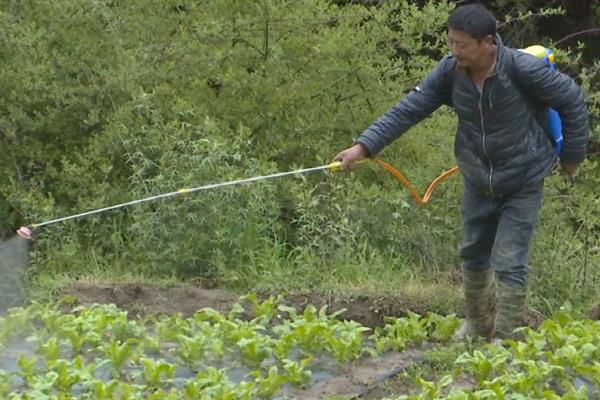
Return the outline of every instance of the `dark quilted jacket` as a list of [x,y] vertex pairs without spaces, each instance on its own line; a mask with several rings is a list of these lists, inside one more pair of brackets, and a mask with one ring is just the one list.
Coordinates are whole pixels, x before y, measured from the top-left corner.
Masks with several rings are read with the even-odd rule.
[[356,141],[365,146],[371,155],[375,155],[412,126],[429,115],[443,104],[451,105],[458,116],[458,126],[455,141],[455,156],[465,178],[490,196],[502,196],[528,184],[540,181],[549,174],[556,160],[552,147],[536,116],[536,103],[549,105],[558,111],[563,121],[564,145],[560,160],[565,163],[580,163],[585,157],[587,143],[589,139],[589,117],[582,90],[569,76],[550,69],[538,58],[504,46],[498,37],[498,51],[495,72],[484,81],[481,93],[470,79],[467,73],[458,68],[455,59],[451,56],[444,57],[424,81],[364,132]]

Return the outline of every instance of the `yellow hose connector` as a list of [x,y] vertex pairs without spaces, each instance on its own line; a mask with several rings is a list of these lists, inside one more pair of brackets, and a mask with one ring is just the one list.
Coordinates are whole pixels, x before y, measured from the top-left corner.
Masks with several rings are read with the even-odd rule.
[[335,161],[327,165],[327,169],[333,172],[338,172],[342,170],[342,162],[340,161]]

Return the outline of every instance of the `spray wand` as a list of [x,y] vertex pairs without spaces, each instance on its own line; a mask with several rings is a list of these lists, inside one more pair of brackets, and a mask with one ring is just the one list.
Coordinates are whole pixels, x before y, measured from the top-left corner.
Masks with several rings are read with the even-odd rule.
[[[67,216],[25,226],[20,227],[17,231],[17,235],[25,239],[31,240],[35,234],[35,229],[44,226],[88,216],[129,206],[183,194],[245,184],[270,179],[319,171],[325,171],[336,172],[342,170],[340,161],[335,161],[329,164],[315,167],[299,169],[292,171],[275,173],[269,175],[259,176],[220,183],[210,184],[198,187],[190,188],[184,188],[174,191],[131,201]],[[458,167],[454,167],[444,172],[431,182],[422,197],[408,179],[399,171],[388,163],[376,158],[360,160],[354,163],[358,164],[368,161],[374,162],[381,166],[393,175],[408,189],[415,200],[418,204],[423,205],[428,202],[434,189],[444,180],[458,170]]]

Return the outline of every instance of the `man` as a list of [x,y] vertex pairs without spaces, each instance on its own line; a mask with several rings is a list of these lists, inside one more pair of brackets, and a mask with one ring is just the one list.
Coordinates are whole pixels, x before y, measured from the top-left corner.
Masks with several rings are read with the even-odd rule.
[[464,187],[461,213],[463,221],[463,239],[460,251],[462,261],[466,307],[466,321],[456,334],[460,338],[471,336],[509,338],[521,320],[524,311],[527,288],[527,260],[542,201],[544,178],[550,174],[556,159],[552,146],[536,116],[540,104],[549,105],[559,112],[563,121],[564,146],[560,158],[563,169],[572,175],[584,159],[589,135],[588,114],[582,90],[571,78],[549,68],[538,58],[504,46],[496,32],[496,19],[492,13],[477,3],[456,8],[448,19],[448,38],[451,55],[444,57],[420,85],[380,118],[359,137],[353,146],[339,153],[334,159],[341,161],[343,170],[351,168],[354,162],[364,157],[374,156],[408,129],[422,120],[443,104],[451,105],[458,116],[458,126],[455,141],[455,155],[464,177]]

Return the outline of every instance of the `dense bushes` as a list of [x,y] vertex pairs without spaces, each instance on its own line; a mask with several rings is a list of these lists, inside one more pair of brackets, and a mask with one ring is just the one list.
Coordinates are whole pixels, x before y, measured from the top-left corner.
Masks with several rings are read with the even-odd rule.
[[[36,222],[187,187],[325,164],[424,75],[444,50],[444,26],[451,4],[432,1],[420,9],[406,1],[384,2],[379,6],[333,5],[323,0],[238,2],[232,0],[213,2],[158,1],[58,0],[50,2],[6,1],[1,9],[0,55],[4,61],[0,82],[1,153],[0,158],[0,228],[5,236],[21,223]],[[395,267],[418,274],[455,268],[460,223],[457,217],[461,179],[450,179],[426,208],[417,207],[390,176],[374,167],[364,167],[352,174],[312,175],[177,197],[45,228],[36,241],[36,265],[52,272],[84,273],[93,268],[134,270],[148,275],[200,276],[210,281],[247,286],[276,265],[299,271],[307,265],[339,272],[345,265],[394,259]],[[568,297],[567,288],[574,289],[598,275],[590,267],[599,260],[598,247],[600,218],[595,190],[600,170],[590,161],[580,184],[568,190],[559,178],[551,179],[547,207],[533,261],[546,269],[534,269],[534,277],[553,306]],[[384,153],[382,157],[403,169],[421,188],[440,172],[452,164],[453,117],[448,110],[441,110]],[[590,92],[596,75],[598,66],[581,71],[583,81]],[[550,280],[558,275],[569,281],[558,290]]]

